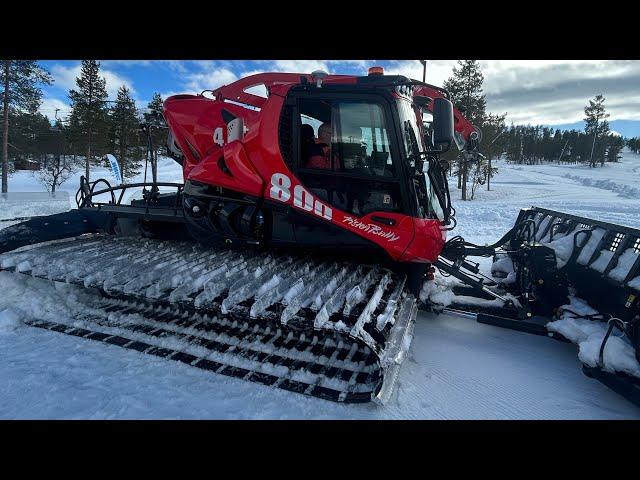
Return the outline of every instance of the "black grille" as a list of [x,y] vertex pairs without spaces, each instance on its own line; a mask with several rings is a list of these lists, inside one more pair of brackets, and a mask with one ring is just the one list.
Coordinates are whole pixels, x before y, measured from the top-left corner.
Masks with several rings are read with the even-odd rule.
[[624,237],[624,234],[620,233],[616,233],[612,240],[611,244],[609,248],[610,251],[615,252],[619,246],[621,242]]

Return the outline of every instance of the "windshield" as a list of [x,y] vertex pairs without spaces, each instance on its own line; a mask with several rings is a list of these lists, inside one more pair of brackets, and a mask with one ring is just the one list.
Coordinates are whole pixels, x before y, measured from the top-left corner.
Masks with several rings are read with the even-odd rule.
[[424,136],[425,132],[421,117],[417,112],[418,107],[414,107],[411,102],[405,99],[397,99],[399,117],[402,130],[402,137],[406,152],[409,159],[409,166],[414,167],[419,166],[422,174],[415,178],[416,192],[420,208],[419,215],[423,218],[437,218],[442,221],[444,220],[444,212],[435,191],[428,171],[430,164],[425,156],[418,154],[427,150],[425,144]]
[[[402,135],[405,146],[405,150],[408,156],[416,155],[420,152],[425,150],[425,147],[422,133],[418,124],[417,115],[412,104],[407,99],[397,99],[398,110],[402,131]],[[411,164],[415,166],[415,158]]]

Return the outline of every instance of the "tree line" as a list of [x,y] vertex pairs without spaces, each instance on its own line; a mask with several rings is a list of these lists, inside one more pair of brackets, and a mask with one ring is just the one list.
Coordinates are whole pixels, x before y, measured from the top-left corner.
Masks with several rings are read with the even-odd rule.
[[[138,128],[142,120],[158,122],[162,119],[162,98],[156,93],[144,112],[138,109],[127,86],[121,86],[114,101],[108,100],[105,78],[100,75],[100,62],[83,59],[76,86],[68,92],[72,112],[65,118],[55,118],[53,124],[38,111],[42,98],[42,86],[52,84],[51,75],[34,60],[2,60],[0,64],[0,82],[3,125],[2,160],[2,192],[8,191],[8,176],[17,167],[28,169],[30,162],[39,168],[37,177],[52,192],[80,168],[84,168],[84,176],[90,180],[92,166],[102,164],[105,153],[113,153],[118,158],[124,181],[138,174],[146,153],[147,140],[140,136]],[[487,112],[483,88],[484,76],[477,60],[460,60],[443,87],[449,91],[454,104],[482,133],[480,150],[484,156],[476,158],[451,150],[443,157],[449,162],[451,175],[455,176],[463,200],[473,199],[478,188],[484,184],[489,191],[491,178],[498,172],[492,161],[500,157],[516,163],[560,162],[586,163],[592,166],[616,161],[625,144],[637,154],[640,147],[640,138],[625,139],[610,132],[603,96],[598,94],[584,109],[585,130],[562,131],[546,126],[516,125],[506,126],[506,113],[499,114]],[[163,148],[164,133],[157,129],[153,132],[156,149]]]
[[[93,60],[84,60],[75,87],[68,92],[72,110],[66,118],[55,118],[53,123],[38,110],[42,100],[42,86],[52,84],[51,75],[34,60],[3,60],[0,76],[2,87],[3,146],[2,151],[2,192],[8,192],[8,176],[18,167],[29,168],[30,163],[36,171],[36,178],[52,192],[80,168],[84,168],[84,175],[88,181],[91,177],[91,167],[103,164],[106,153],[113,153],[118,158],[123,180],[133,177],[139,173],[147,152],[147,139],[140,134],[139,125],[144,121],[158,122],[162,117],[162,97],[156,92],[144,112],[137,107],[129,89],[124,85],[120,87],[114,101],[108,100],[105,78],[100,75],[100,62]],[[163,134],[156,129],[153,133],[156,148],[161,148]]]
[[615,162],[619,160],[620,154],[626,143],[624,138],[609,132],[596,137],[591,133],[575,130],[568,130],[562,131],[545,126],[512,126],[504,133],[504,155],[508,161],[521,164],[532,164],[544,162],[573,163],[583,163],[593,167],[609,162]]
[[591,167],[617,161],[625,145],[637,153],[640,148],[640,139],[636,138],[626,139],[610,131],[604,96],[600,94],[595,96],[584,109],[585,131],[572,130],[564,131],[541,125],[505,125],[506,114],[494,114],[486,111],[486,103],[483,87],[484,78],[478,60],[460,60],[453,70],[453,75],[442,85],[449,91],[453,103],[482,133],[481,151],[484,157],[474,158],[459,152],[450,151],[443,157],[449,162],[451,175],[457,177],[457,188],[461,190],[461,200],[473,199],[478,186],[485,185],[490,189],[490,180],[498,171],[492,164],[492,160],[503,157],[511,162],[528,164],[544,162],[586,163]]

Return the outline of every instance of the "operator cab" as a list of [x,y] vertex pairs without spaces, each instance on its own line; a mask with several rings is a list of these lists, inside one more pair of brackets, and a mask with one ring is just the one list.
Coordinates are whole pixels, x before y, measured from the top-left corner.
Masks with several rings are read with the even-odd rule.
[[[411,81],[401,76],[370,75],[358,78],[358,84],[303,84],[290,90],[283,109],[280,127],[280,147],[287,164],[305,186],[317,197],[331,206],[359,217],[376,212],[384,225],[393,228],[393,222],[385,222],[385,212],[407,215],[416,218],[437,219],[446,225],[448,214],[448,189],[437,158],[438,152],[434,146],[434,118],[425,107],[425,100],[414,102]],[[313,218],[293,211],[297,242],[313,242],[318,228],[332,229],[331,225],[310,225],[319,222]],[[423,123],[423,111],[429,113],[428,124]],[[446,121],[450,122],[451,138],[453,134],[452,115]],[[443,100],[451,106],[450,101],[438,98],[438,105]]]

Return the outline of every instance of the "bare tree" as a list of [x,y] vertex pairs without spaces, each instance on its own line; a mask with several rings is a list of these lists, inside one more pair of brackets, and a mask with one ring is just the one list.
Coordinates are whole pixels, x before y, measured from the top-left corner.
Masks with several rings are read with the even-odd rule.
[[47,162],[47,165],[34,173],[35,178],[43,185],[44,185],[48,192],[55,193],[56,189],[72,176],[77,170],[76,165],[65,156],[56,154],[51,161]]

